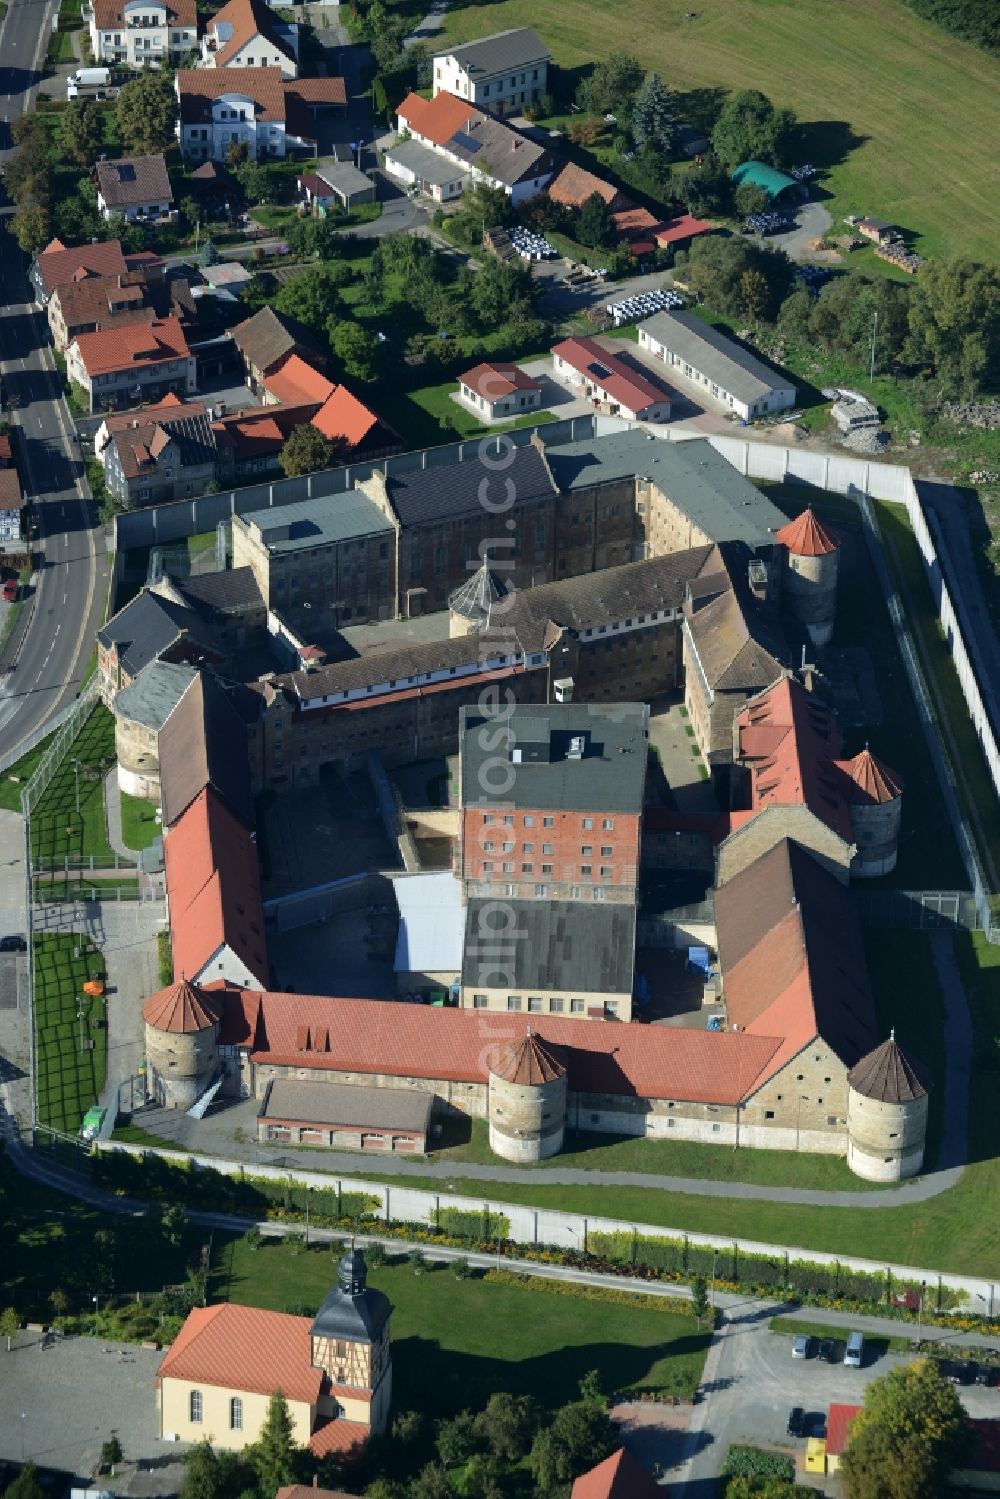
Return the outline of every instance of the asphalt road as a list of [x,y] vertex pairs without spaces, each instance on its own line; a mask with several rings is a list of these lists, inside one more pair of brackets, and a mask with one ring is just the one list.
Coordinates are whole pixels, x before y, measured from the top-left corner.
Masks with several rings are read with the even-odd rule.
[[[11,670],[0,678],[0,759],[12,755],[53,714],[73,698],[91,649],[106,586],[107,559],[95,506],[90,499],[71,422],[47,340],[47,321],[30,300],[26,261],[8,232],[5,213],[0,224],[0,357],[11,424],[16,429],[24,493],[36,501],[39,527],[36,544],[42,555],[28,604],[27,624]],[[31,106],[54,8],[53,0],[13,0],[0,33],[0,159],[6,160],[11,148],[9,125]]]

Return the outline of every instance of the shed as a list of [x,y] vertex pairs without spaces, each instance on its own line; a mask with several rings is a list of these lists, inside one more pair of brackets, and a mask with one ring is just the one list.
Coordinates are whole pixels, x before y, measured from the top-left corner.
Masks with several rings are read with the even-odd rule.
[[797,199],[804,197],[807,190],[796,179],[774,167],[760,161],[752,160],[741,164],[731,173],[733,182],[738,186],[748,183],[762,188],[773,201]]
[[346,209],[362,204],[374,202],[376,197],[375,184],[367,174],[359,169],[351,162],[341,162],[319,169],[316,174],[329,188],[334,198]]
[[466,911],[462,903],[460,884],[449,871],[393,876],[393,886],[400,918],[394,963],[397,986],[401,991],[431,984],[450,986],[458,979],[462,965]]

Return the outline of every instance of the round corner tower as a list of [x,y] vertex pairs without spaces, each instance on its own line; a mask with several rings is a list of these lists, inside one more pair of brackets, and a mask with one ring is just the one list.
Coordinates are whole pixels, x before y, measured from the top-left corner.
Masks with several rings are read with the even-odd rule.
[[221,1012],[210,995],[183,979],[148,998],[143,1007],[148,1092],[163,1106],[182,1109],[188,1109],[212,1083],[219,1066],[218,1039]]
[[782,595],[792,616],[804,626],[813,645],[818,647],[828,644],[832,636],[835,617],[841,539],[819,521],[810,507],[800,515],[776,532],[775,539],[785,547],[785,562]]
[[489,626],[492,608],[509,592],[506,585],[489,567],[488,558],[484,558],[481,567],[450,594],[448,599],[449,617],[449,637],[454,638],[482,632]]
[[498,1048],[490,1060],[488,1082],[489,1147],[501,1158],[519,1163],[534,1162],[558,1153],[562,1149],[567,1109],[567,1076],[565,1067],[530,1030],[523,1038]]
[[857,850],[851,862],[851,875],[860,878],[873,878],[891,872],[896,866],[901,822],[903,783],[895,773],[873,755],[867,746],[843,766],[852,783],[849,789],[849,807],[853,835]]
[[923,1162],[928,1109],[928,1087],[919,1068],[898,1045],[893,1032],[888,1040],[863,1057],[848,1074],[848,1165],[855,1174],[867,1180],[886,1182],[899,1180],[918,1174]]

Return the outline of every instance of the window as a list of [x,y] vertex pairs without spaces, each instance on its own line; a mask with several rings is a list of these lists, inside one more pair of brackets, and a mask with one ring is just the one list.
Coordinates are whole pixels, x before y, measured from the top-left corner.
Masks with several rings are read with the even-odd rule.
[[535,824],[534,816],[526,815],[523,820],[523,824],[525,828],[532,828]]
[[502,853],[512,853],[514,850],[514,842],[504,842],[502,845]]
[[773,1119],[775,1116],[775,1110],[765,1110],[764,1115],[765,1119]]
[[570,1012],[574,1014],[582,1014],[585,1008],[583,998],[572,998],[570,1002]]
[[492,852],[494,849],[494,842],[491,840],[486,840],[483,844],[483,852]]
[[242,1398],[235,1396],[230,1399],[230,1430],[243,1430],[243,1409]]
[[533,864],[530,862],[523,862],[521,866],[521,873],[524,874],[529,875],[533,873]]
[[584,857],[588,857],[592,855],[593,849],[591,845],[583,845],[581,848],[581,855]]
[[598,886],[593,889],[593,897],[594,901],[601,902],[605,901],[605,888]]
[[549,893],[549,887],[545,884],[536,884],[534,892],[536,897],[541,898],[547,897]]
[[543,827],[548,828],[553,828],[555,822],[554,818],[550,816],[543,817]]
[[613,846],[601,846],[600,852],[602,857],[611,857],[613,853]]
[[530,842],[524,842],[522,852],[526,855],[534,854],[534,844]]
[[493,873],[494,865],[493,861],[484,861],[482,866],[483,873]]
[[838,1122],[837,1116],[827,1116],[826,1120],[827,1126],[836,1126]]
[[522,1001],[519,996],[509,995],[507,999],[507,1009],[511,1012],[516,1012],[521,1010]]
[[495,821],[494,814],[486,813],[483,818],[484,825],[493,825]]
[[592,830],[593,826],[593,818],[583,818],[582,825],[584,830]]
[[528,1002],[528,1011],[532,1013],[541,1013],[543,1010],[543,1001],[541,997],[529,997]]
[[198,1424],[202,1422],[203,1415],[202,1394],[199,1390],[191,1390],[189,1398],[189,1418],[191,1423]]
[[503,826],[514,826],[514,817],[509,814],[503,815]]
[[564,1000],[561,998],[552,998],[549,1002],[549,1007],[550,1013],[555,1013],[559,1014],[563,1013],[564,1007]]
[[550,843],[543,843],[542,850],[543,855],[551,855],[553,852],[553,845]]
[[551,875],[553,871],[553,867],[552,864],[543,863],[541,870],[543,875]]
[[581,865],[581,873],[582,877],[589,878],[592,876],[592,866],[588,864],[584,865]]
[[613,870],[611,866],[600,866],[600,872],[601,878],[608,879],[612,878],[613,874]]
[[511,862],[504,862],[502,866],[503,873],[508,874],[512,874],[514,871],[514,864]]

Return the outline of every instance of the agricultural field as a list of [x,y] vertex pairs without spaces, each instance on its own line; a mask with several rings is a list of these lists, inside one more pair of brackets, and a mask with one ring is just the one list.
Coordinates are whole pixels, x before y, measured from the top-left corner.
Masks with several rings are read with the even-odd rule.
[[986,145],[995,133],[999,94],[995,59],[922,21],[896,0],[844,0],[819,7],[806,0],[748,0],[737,9],[730,0],[703,0],[689,21],[687,0],[575,0],[500,0],[486,11],[478,4],[456,4],[447,11],[446,36],[457,43],[517,25],[532,25],[547,42],[561,68],[578,71],[616,49],[634,52],[680,94],[681,110],[696,123],[708,120],[728,89],[759,88],[778,105],[792,107],[803,126],[801,157],[824,169],[821,187],[835,220],[850,212],[866,212],[891,221],[914,235],[916,248],[925,255],[967,254],[987,261],[993,258],[1000,227],[997,154]]

